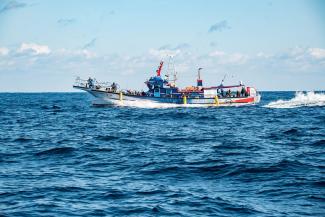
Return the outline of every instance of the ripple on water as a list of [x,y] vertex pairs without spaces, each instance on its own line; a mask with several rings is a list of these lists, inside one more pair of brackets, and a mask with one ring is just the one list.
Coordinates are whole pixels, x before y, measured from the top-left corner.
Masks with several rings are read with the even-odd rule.
[[36,156],[44,156],[61,155],[72,154],[76,149],[72,147],[56,147],[58,148],[53,148],[42,151],[35,153]]

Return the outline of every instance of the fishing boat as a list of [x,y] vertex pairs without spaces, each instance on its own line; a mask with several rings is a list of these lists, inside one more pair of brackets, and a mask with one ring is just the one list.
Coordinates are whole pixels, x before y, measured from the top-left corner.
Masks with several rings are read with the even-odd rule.
[[121,89],[117,83],[99,82],[95,79],[90,78],[87,80],[83,80],[78,77],[73,87],[74,88],[88,92],[98,100],[94,100],[93,104],[113,104],[118,105],[122,102],[132,102],[155,103],[192,105],[215,106],[237,105],[254,104],[258,103],[261,97],[258,91],[253,87],[246,86],[241,82],[235,85],[224,85],[225,76],[220,85],[207,87],[203,86],[203,81],[201,78],[201,72],[202,68],[198,68],[198,73],[196,86],[191,86],[183,88],[176,87],[177,74],[175,71],[171,77],[169,71],[164,78],[161,74],[164,63],[164,61],[161,61],[156,71],[156,75],[149,78],[145,83],[148,89],[147,91],[141,91]]

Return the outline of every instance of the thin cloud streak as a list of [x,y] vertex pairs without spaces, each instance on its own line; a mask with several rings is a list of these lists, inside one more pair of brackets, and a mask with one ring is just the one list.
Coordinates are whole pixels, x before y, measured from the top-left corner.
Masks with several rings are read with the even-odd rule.
[[97,39],[98,38],[93,38],[92,40],[87,43],[83,46],[83,49],[87,49],[95,46]]
[[225,20],[218,22],[212,25],[209,30],[208,32],[210,33],[215,32],[219,32],[229,29],[231,29],[231,27],[229,26],[227,21]]
[[60,19],[56,22],[59,24],[65,26],[72,24],[76,22],[76,20],[71,18],[72,19]]
[[8,2],[6,2],[8,3],[4,5],[0,10],[0,14],[8,11],[17,9],[27,7],[28,5],[26,3],[20,2],[13,0]]

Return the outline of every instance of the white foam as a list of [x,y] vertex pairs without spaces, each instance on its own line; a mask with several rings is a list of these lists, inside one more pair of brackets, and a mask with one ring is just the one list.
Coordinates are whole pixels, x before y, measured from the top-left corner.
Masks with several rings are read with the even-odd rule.
[[300,92],[296,92],[295,97],[289,100],[278,100],[270,103],[264,106],[264,107],[271,108],[289,108],[306,107],[321,106],[325,106],[325,94],[323,93],[308,92],[306,93]]
[[[94,105],[113,105],[123,107],[147,108],[149,109],[156,108],[162,109],[169,108],[198,108],[215,107],[219,107],[213,104],[180,104],[166,103],[162,103],[150,101],[141,100],[137,101],[129,101],[125,100],[121,101],[116,100],[114,101],[108,101],[96,99],[93,102]],[[238,107],[236,106],[243,106],[246,104],[239,104],[233,103],[235,104],[225,104],[219,105],[223,107],[228,106]]]
[[187,107],[207,107],[207,105],[203,105],[187,104],[186,105],[182,104],[162,103],[148,101],[144,101],[142,100],[140,101],[117,101],[116,104],[118,106],[132,107],[143,108],[168,108]]

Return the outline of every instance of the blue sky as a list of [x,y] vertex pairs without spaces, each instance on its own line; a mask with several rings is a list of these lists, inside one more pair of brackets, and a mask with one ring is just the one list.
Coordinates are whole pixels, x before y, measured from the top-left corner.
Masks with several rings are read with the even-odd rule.
[[203,78],[206,85],[217,85],[225,74],[229,75],[226,84],[241,81],[262,90],[325,90],[325,1],[317,0],[251,0],[241,1],[229,0],[225,1],[173,0],[104,1],[96,0],[83,1],[71,0],[0,0],[0,70],[0,92],[43,91],[72,91],[71,86],[76,76],[86,77],[91,76],[100,80],[115,81],[125,88],[145,89],[144,80],[153,74],[161,59],[167,59],[167,55],[173,55],[176,69],[179,76],[178,84],[182,86],[195,84],[197,67],[203,67]]

